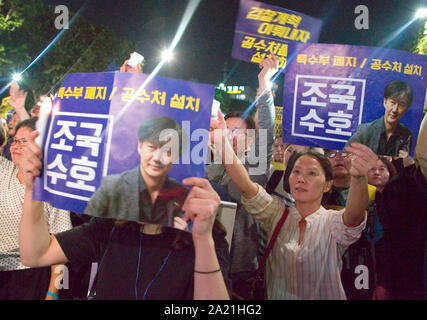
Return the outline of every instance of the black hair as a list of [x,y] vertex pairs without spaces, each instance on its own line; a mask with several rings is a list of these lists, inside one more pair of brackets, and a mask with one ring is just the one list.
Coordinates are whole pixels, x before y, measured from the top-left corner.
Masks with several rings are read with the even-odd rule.
[[0,124],[0,147],[4,146],[6,143],[7,139],[7,135],[6,135],[7,133],[4,126]]
[[333,180],[332,171],[332,167],[328,158],[324,155],[313,150],[309,150],[311,149],[301,152],[294,152],[289,159],[284,175],[284,181],[283,179],[284,188],[286,192],[290,193],[289,178],[295,164],[300,157],[305,156],[309,156],[313,158],[318,161],[324,172],[326,182]]
[[244,118],[243,119],[244,113],[245,112],[237,111],[233,111],[229,113],[223,118],[226,120],[229,118],[240,118],[245,122],[247,130],[248,129],[254,129],[256,128],[254,119],[249,115],[248,115]]
[[160,140],[162,132],[169,129],[173,130],[178,133],[179,143],[179,156],[181,156],[188,145],[188,138],[186,133],[183,129],[181,125],[173,119],[168,117],[162,116],[158,116],[145,120],[141,125],[138,130],[138,139],[141,143],[145,141],[155,144],[164,144],[167,142]]
[[15,134],[17,133],[20,128],[24,127],[29,128],[33,131],[36,130],[36,123],[38,119],[38,117],[33,117],[28,119],[27,119],[20,122],[16,125],[15,130]]
[[404,104],[407,109],[409,109],[412,103],[413,99],[413,92],[411,87],[406,82],[398,80],[390,82],[385,88],[384,91],[384,99],[390,98],[398,100],[400,104],[401,103]]

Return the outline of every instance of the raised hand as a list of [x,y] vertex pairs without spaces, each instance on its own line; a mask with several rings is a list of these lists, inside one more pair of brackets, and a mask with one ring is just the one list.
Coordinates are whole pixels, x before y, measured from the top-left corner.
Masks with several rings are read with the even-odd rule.
[[194,241],[202,239],[210,239],[212,236],[212,230],[216,215],[217,210],[220,203],[220,198],[210,184],[207,179],[202,178],[192,177],[183,180],[183,184],[189,186],[193,186],[183,206],[183,210],[185,211],[184,220],[193,222],[193,225],[191,233]]
[[141,66],[139,63],[136,67],[136,69],[128,65],[128,63],[129,59],[127,60],[125,60],[123,64],[120,68],[120,72],[137,73],[141,73]]
[[266,58],[261,62],[259,66],[261,70],[258,76],[260,93],[266,89],[271,79],[278,70],[279,62],[276,56],[272,53],[270,58]]
[[358,177],[367,176],[368,172],[371,168],[375,167],[378,156],[368,147],[362,144],[354,142],[349,146],[345,147],[346,151],[352,154],[344,160],[347,161],[351,161],[351,166],[346,165],[350,168],[349,171],[350,175],[354,177]]
[[25,110],[25,101],[27,96],[27,92],[24,92],[26,91],[20,89],[18,84],[14,81],[10,87],[10,96],[9,103],[13,108],[16,111]]
[[32,189],[34,180],[34,178],[39,176],[41,174],[42,166],[41,157],[42,159],[42,151],[39,146],[34,140],[39,135],[38,131],[33,131],[30,135],[28,140],[24,148],[23,156],[20,159],[18,165],[22,171],[24,175],[24,183],[27,189]]

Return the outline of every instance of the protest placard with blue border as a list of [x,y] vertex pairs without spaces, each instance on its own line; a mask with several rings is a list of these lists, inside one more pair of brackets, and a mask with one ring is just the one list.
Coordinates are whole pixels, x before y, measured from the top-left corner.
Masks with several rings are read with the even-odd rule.
[[[377,154],[394,156],[413,155],[422,115],[426,91],[425,71],[427,67],[427,57],[397,50],[358,46],[322,44],[301,45],[295,58],[287,67],[284,87],[283,140],[288,143],[341,150],[350,139],[367,145]],[[413,95],[412,103],[406,109],[390,139],[381,135],[385,134],[385,118],[388,113],[392,120],[399,120],[397,111],[386,112],[384,90],[394,86],[406,88]],[[409,99],[405,92],[404,99]]]
[[137,150],[138,144],[137,132],[140,125],[147,119],[158,116],[166,116],[173,119],[182,126],[187,135],[189,146],[176,164],[174,164],[168,175],[179,182],[186,177],[204,177],[208,148],[208,137],[211,108],[215,90],[214,86],[159,77],[155,77],[142,88],[141,86],[149,75],[144,74],[118,73],[93,73],[68,75],[61,86],[55,99],[44,138],[43,174],[35,180],[34,199],[49,202],[55,207],[79,213],[84,213],[88,201],[100,185],[103,176],[121,173],[139,166],[140,160]]

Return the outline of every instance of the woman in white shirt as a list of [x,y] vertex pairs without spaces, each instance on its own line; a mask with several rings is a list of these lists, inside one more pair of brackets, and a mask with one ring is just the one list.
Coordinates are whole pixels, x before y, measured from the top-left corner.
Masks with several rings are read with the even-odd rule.
[[[242,203],[253,216],[262,223],[271,238],[274,229],[288,206],[289,214],[281,230],[271,253],[268,258],[265,273],[267,295],[269,299],[346,299],[340,278],[341,256],[349,245],[358,239],[366,223],[366,210],[369,200],[367,181],[367,173],[375,164],[377,157],[368,147],[355,143],[345,149],[352,154],[350,172],[352,179],[346,208],[340,211],[326,210],[321,205],[322,195],[332,187],[332,169],[327,158],[321,154],[311,151],[299,153],[291,172],[289,180],[291,193],[295,200],[294,204],[287,203],[279,197],[269,194],[260,186],[250,180],[245,169],[233,152],[227,138],[227,127],[221,115],[214,127],[223,131],[223,141],[213,141],[215,148],[223,148],[223,159],[227,172],[242,194]],[[233,161],[226,162],[231,154]]]

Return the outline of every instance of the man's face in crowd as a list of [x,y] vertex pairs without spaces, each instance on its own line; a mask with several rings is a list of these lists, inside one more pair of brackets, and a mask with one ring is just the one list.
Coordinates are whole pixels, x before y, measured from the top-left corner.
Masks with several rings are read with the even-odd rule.
[[390,98],[386,98],[385,100],[384,98],[385,115],[384,117],[386,122],[390,125],[397,125],[404,114],[408,111],[407,104],[405,100],[405,99]]
[[[247,128],[246,123],[241,118],[235,117],[231,117],[227,119],[226,118],[226,122],[229,133],[231,134],[232,140],[233,149],[236,154],[241,154],[242,152],[243,151],[247,149],[247,136],[246,138]],[[238,148],[244,148],[244,150],[238,150]]]
[[15,135],[15,128],[16,126],[19,122],[19,118],[17,114],[15,113],[14,113],[11,118],[8,124],[7,125],[8,130],[8,134],[11,138],[12,137]]
[[333,173],[333,179],[345,177],[345,176],[349,175],[349,172],[345,165],[344,161],[348,154],[346,151],[341,151],[331,150],[326,153],[332,167]]
[[283,138],[279,137],[275,139],[273,146],[273,161],[283,163],[284,159],[285,146],[282,141],[282,139]]
[[166,176],[172,167],[173,164],[170,150],[166,152],[162,147],[162,143],[155,144],[148,141],[144,141],[142,142],[138,142],[138,151],[140,158],[141,171],[150,177],[154,179],[159,178]]

